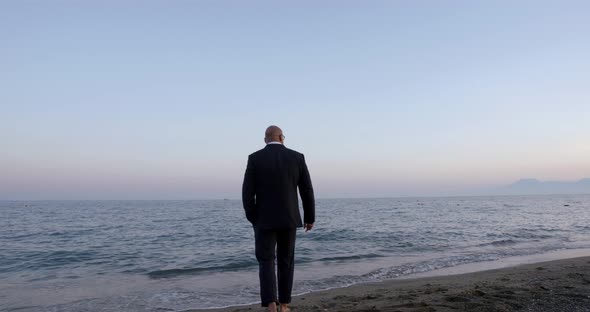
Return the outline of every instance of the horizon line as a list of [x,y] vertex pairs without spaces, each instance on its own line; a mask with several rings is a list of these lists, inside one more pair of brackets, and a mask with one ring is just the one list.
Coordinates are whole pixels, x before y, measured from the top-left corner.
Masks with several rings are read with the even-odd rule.
[[[347,197],[333,197],[329,196],[325,197],[316,197],[316,199],[324,200],[341,199],[397,199],[420,198],[445,198],[468,197],[508,197],[531,196],[545,196],[568,195],[590,195],[590,192],[586,193],[579,193],[574,192],[570,193],[544,193],[522,194],[482,194],[460,195],[411,195],[389,196],[369,196]],[[85,199],[79,198],[81,199],[0,199],[0,201],[239,201],[242,199],[236,198],[213,198],[171,199],[172,198],[164,199],[117,199],[113,198],[109,199]]]

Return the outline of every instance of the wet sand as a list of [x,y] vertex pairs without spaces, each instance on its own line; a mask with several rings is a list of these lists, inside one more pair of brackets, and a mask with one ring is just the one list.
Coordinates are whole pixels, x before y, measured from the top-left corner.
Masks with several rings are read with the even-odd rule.
[[[590,257],[580,257],[518,266],[479,272],[455,275],[393,280],[375,283],[361,284],[348,287],[310,293],[292,298],[291,308],[292,312],[311,312],[384,311],[388,312],[401,311],[555,311],[590,311]],[[258,305],[249,305],[210,310],[188,310],[195,312],[240,312],[265,311]]]

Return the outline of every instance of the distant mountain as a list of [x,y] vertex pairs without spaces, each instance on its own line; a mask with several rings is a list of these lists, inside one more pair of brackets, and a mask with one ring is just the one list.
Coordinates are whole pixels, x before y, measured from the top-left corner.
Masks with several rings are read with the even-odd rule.
[[590,194],[590,178],[586,178],[576,181],[542,181],[531,178],[521,179],[510,185],[498,191],[503,193],[512,195],[521,194],[525,195],[530,194]]

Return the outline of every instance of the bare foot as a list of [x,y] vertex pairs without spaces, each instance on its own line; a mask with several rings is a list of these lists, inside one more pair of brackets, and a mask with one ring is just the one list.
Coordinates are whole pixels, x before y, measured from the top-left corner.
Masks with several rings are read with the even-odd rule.
[[288,308],[288,304],[281,304],[280,307],[280,311],[283,312],[289,312],[291,311],[289,307]]
[[277,312],[277,307],[275,302],[271,303],[270,302],[267,308],[267,311],[270,312]]

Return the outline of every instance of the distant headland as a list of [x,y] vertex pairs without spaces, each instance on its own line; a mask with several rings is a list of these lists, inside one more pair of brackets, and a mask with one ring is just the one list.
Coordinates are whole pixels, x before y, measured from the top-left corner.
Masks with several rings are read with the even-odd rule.
[[590,178],[585,178],[575,181],[543,181],[533,178],[524,178],[526,179],[521,179],[507,186],[496,190],[504,194],[511,195],[523,194],[521,195],[538,194],[590,194]]

